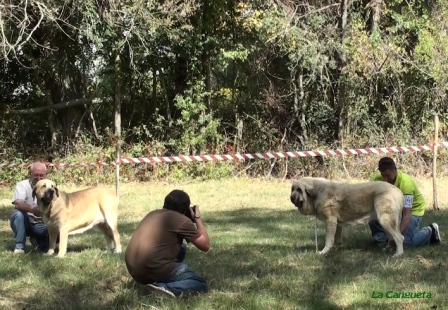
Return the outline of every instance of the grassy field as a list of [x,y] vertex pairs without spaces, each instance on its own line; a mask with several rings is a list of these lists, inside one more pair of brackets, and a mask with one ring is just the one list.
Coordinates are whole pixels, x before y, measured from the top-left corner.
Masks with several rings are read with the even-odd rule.
[[[171,299],[149,294],[129,278],[124,262],[124,254],[116,255],[105,252],[105,241],[99,231],[93,230],[81,235],[70,236],[67,256],[61,259],[30,252],[22,256],[13,255],[13,234],[8,223],[12,208],[10,201],[13,188],[0,188],[0,309],[224,309],[443,309],[448,307],[447,280],[447,243],[407,250],[402,258],[394,259],[371,242],[368,226],[351,226],[343,232],[344,247],[321,257],[315,254],[314,233],[315,221],[298,213],[289,200],[290,181],[252,179],[232,179],[199,183],[169,184],[165,183],[121,184],[120,196],[119,228],[124,248],[142,217],[152,210],[161,208],[164,196],[174,188],[188,191],[193,204],[199,204],[212,242],[212,249],[205,254],[190,246],[185,262],[208,280],[211,292],[203,296],[178,299]],[[428,209],[423,220],[423,226],[437,221],[441,228],[443,238],[448,227],[448,179],[440,179],[438,199],[441,211],[432,211],[432,180],[417,180],[428,202]],[[388,292],[425,293],[425,298],[372,298]],[[324,225],[318,222],[318,241],[321,250],[324,243]],[[72,191],[74,186],[58,186],[63,190]]]

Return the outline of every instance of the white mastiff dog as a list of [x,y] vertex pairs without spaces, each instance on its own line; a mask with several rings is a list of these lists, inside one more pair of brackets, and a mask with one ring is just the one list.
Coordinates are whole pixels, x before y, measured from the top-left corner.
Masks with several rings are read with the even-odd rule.
[[326,234],[325,247],[318,254],[326,254],[333,246],[335,242],[338,246],[341,242],[342,225],[365,224],[371,219],[377,219],[386,232],[388,240],[394,240],[396,245],[396,251],[394,257],[402,255],[403,251],[403,242],[404,238],[399,229],[401,220],[403,205],[403,195],[400,189],[386,182],[379,181],[354,184],[335,182],[322,178],[305,177],[293,182],[290,199],[292,203],[296,206],[301,214],[314,216],[326,224]]

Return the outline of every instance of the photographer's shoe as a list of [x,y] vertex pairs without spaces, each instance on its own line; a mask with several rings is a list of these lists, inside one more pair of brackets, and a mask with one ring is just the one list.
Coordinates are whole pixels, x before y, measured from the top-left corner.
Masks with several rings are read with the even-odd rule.
[[173,292],[172,292],[166,288],[158,284],[154,284],[156,283],[152,284],[147,284],[146,286],[152,291],[156,293],[158,292],[162,292],[165,296],[170,296],[175,298],[176,297]]
[[25,254],[25,250],[22,248],[15,248],[14,252],[12,253],[17,254]]
[[432,232],[431,235],[430,244],[439,244],[441,243],[441,239],[440,234],[439,227],[437,223],[432,223],[432,224],[428,226],[430,227]]

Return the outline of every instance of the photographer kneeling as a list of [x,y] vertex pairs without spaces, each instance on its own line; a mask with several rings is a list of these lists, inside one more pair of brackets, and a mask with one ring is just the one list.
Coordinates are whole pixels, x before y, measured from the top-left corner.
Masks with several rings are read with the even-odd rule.
[[187,193],[180,190],[172,190],[165,198],[163,209],[152,211],[146,215],[137,227],[132,236],[126,250],[125,257],[126,266],[130,274],[135,281],[152,289],[160,291],[176,298],[182,294],[192,294],[205,293],[209,290],[206,281],[183,262],[187,248],[183,243],[183,239],[193,244],[200,250],[206,252],[210,247],[210,242],[206,229],[202,223],[201,214],[198,206],[190,207],[190,199]]

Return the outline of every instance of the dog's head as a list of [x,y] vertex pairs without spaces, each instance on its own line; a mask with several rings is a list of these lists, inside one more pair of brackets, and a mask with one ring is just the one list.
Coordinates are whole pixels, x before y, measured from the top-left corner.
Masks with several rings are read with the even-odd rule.
[[297,207],[299,212],[306,215],[315,215],[314,201],[317,196],[317,192],[314,186],[312,178],[301,178],[301,179],[294,181],[292,185],[290,199],[293,204]]
[[48,179],[44,179],[39,181],[35,184],[32,195],[34,199],[36,196],[39,204],[39,201],[43,202],[45,205],[49,204],[54,200],[56,200],[59,196],[59,191],[54,182]]

